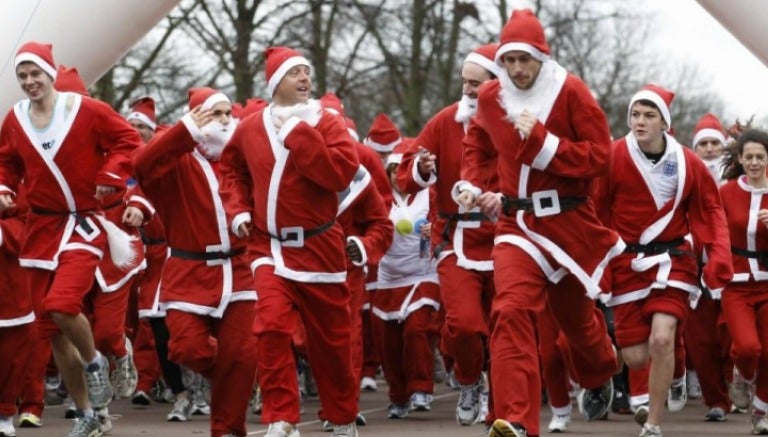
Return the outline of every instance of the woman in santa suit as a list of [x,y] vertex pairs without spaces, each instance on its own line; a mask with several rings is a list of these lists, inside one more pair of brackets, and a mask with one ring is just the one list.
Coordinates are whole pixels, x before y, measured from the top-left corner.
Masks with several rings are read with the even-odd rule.
[[724,204],[732,246],[734,279],[722,292],[722,310],[725,321],[732,336],[731,354],[739,375],[733,384],[747,384],[753,394],[752,433],[756,435],[768,435],[768,355],[768,254],[768,195],[768,179],[765,174],[768,163],[768,133],[750,129],[742,134],[734,148],[726,159],[726,179],[731,180],[720,189],[722,199],[728,199]]

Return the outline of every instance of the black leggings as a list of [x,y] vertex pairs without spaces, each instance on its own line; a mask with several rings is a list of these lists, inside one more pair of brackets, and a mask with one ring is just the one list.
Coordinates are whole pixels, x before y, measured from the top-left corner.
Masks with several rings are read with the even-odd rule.
[[175,395],[186,390],[182,380],[182,374],[181,367],[177,364],[169,361],[168,356],[169,331],[165,323],[165,317],[152,317],[148,319],[152,328],[154,336],[156,348],[163,375],[167,385]]

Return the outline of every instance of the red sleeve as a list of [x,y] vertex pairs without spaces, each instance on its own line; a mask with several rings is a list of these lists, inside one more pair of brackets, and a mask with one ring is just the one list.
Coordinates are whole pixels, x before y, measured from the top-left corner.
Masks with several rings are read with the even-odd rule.
[[182,156],[193,151],[197,144],[184,123],[181,121],[162,134],[157,134],[144,146],[139,148],[134,157],[135,172],[137,179],[143,186],[155,184],[176,167]]
[[493,187],[486,186],[489,181],[486,169],[490,167],[496,169],[497,153],[493,146],[492,141],[483,127],[473,118],[470,122],[468,130],[463,142],[464,148],[463,159],[461,167],[461,179],[468,182],[484,191],[492,190]]
[[733,279],[733,268],[729,230],[717,184],[699,158],[690,156],[692,152],[687,157],[686,162],[694,173],[695,180],[689,207],[689,221],[693,238],[700,242],[707,254],[708,259],[703,268],[703,279],[709,289],[721,289]]
[[389,217],[389,213],[381,196],[375,188],[369,184],[369,185],[355,203],[352,213],[354,224],[365,229],[362,235],[357,236],[363,244],[369,265],[377,264],[389,248],[393,239],[394,227]]
[[348,187],[359,167],[359,162],[353,140],[339,118],[324,112],[316,129],[302,121],[290,126],[283,126],[278,134],[284,141],[285,147],[291,151],[291,161],[302,175],[316,184],[330,191],[341,191]]
[[100,134],[100,147],[104,152],[104,164],[96,176],[95,184],[125,188],[125,181],[133,174],[132,157],[133,152],[142,145],[141,139],[138,133],[124,118],[105,103],[85,98],[97,105],[98,121],[95,125]]
[[[612,212],[611,211],[613,195],[611,179],[611,170],[606,174],[594,179],[591,188],[592,190],[591,195],[598,218],[604,226],[611,227]],[[611,156],[612,156],[615,145],[612,145],[610,151]],[[608,162],[612,162],[611,157]]]
[[[611,139],[606,116],[585,85],[569,76],[566,87],[570,80],[573,85],[563,92],[568,92],[565,102],[557,101],[555,110],[567,111],[567,117],[574,134],[573,138],[558,136],[551,132],[539,121],[518,151],[517,158],[535,169],[549,172],[557,176],[584,179],[604,175],[608,169],[608,161]],[[558,106],[565,105],[564,109]]]
[[220,158],[220,165],[221,181],[219,191],[230,223],[233,218],[242,213],[250,213],[252,209],[253,189],[253,181],[247,166],[247,163],[242,151],[244,146],[244,129],[236,129],[232,138],[224,149]]
[[147,199],[139,185],[129,188],[126,194],[126,202],[127,206],[138,208],[144,216],[144,224],[150,221],[156,212],[154,207],[151,202]]
[[16,129],[16,124],[10,119],[14,116],[11,110],[6,117],[0,130],[0,194],[17,193],[19,184],[23,176],[24,170],[23,164],[18,154],[18,150],[16,145],[18,136],[23,134]]
[[424,127],[415,140],[408,147],[404,152],[402,160],[397,170],[397,182],[400,188],[404,193],[415,194],[434,183],[434,181],[429,181],[429,177],[426,179],[414,168],[420,147],[428,150],[430,154],[436,155],[436,165],[439,169],[439,144],[438,140],[439,136],[436,127],[437,123],[433,117]]

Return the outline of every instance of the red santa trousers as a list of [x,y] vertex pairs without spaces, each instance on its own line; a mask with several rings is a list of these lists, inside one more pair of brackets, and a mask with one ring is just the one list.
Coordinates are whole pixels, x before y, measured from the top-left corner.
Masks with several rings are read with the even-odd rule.
[[44,378],[47,374],[49,363],[53,363],[51,342],[41,338],[37,331],[38,326],[37,321],[32,324],[33,327],[26,345],[30,348],[30,354],[23,375],[24,383],[19,398],[19,413],[28,412],[40,417],[42,416],[45,404],[44,402],[45,382]]
[[727,329],[721,320],[721,303],[713,299],[707,295],[703,295],[699,300],[696,308],[690,311],[685,327],[684,334],[686,354],[698,376],[705,406],[711,408],[719,407],[728,412],[732,404],[728,391],[728,375],[732,373],[733,365],[729,352],[730,340]]
[[300,316],[306,329],[308,358],[312,373],[316,378],[324,417],[332,423],[343,424],[354,422],[358,411],[356,399],[359,386],[353,375],[351,348],[350,293],[347,283],[329,283],[325,284],[296,282],[275,275],[273,266],[259,266],[254,273],[256,287],[260,297],[256,304],[256,318],[253,325],[257,340],[258,358],[258,381],[263,400],[262,423],[282,422],[299,423],[299,400],[295,361],[291,343],[294,330]]
[[722,311],[724,319],[732,338],[731,353],[733,361],[739,372],[747,381],[755,378],[755,396],[763,401],[768,401],[768,282],[762,282],[736,283],[728,284],[722,294]]
[[133,337],[134,360],[139,377],[136,391],[149,392],[154,384],[161,377],[161,370],[154,337],[151,325],[148,320],[141,318],[138,322],[134,338]]
[[602,313],[586,295],[583,287],[573,275],[567,275],[556,285],[549,283],[545,275],[529,254],[518,247],[508,244],[499,244],[494,247],[493,255],[495,271],[496,294],[492,302],[490,346],[492,395],[496,417],[521,424],[526,428],[529,434],[539,434],[539,419],[541,399],[541,385],[536,337],[536,316],[543,311],[548,300],[555,319],[568,340],[571,350],[576,379],[587,389],[597,388],[610,379],[618,366]]
[[539,350],[544,384],[547,391],[550,406],[555,414],[571,414],[571,402],[569,392],[570,384],[569,377],[575,378],[566,338],[561,332],[548,306],[538,317],[537,322],[539,341]]
[[91,290],[94,283],[94,276],[96,268],[100,261],[99,257],[91,252],[84,250],[66,250],[59,255],[59,263],[56,270],[52,271],[34,268],[29,269],[27,273],[28,282],[37,319],[37,329],[40,336],[45,339],[51,339],[60,332],[58,328],[51,318],[49,313],[56,312],[72,315],[80,314],[86,296]]
[[116,358],[120,358],[126,356],[125,333],[125,326],[129,294],[133,286],[134,280],[133,277],[115,291],[105,292],[96,284],[87,299],[91,310],[91,321],[95,345],[102,354]]
[[649,403],[649,389],[650,361],[642,368],[629,368],[628,376],[630,399],[630,406],[635,408],[641,405]]
[[[33,335],[33,326],[28,323],[22,325],[7,327],[0,327],[0,416],[13,417],[17,411],[17,401],[25,381],[24,374],[27,362],[32,352],[29,340]],[[42,378],[42,372],[38,375]]]
[[[384,376],[389,388],[389,399],[393,404],[403,405],[409,402],[411,395],[416,392],[431,394],[433,390],[434,353],[433,342],[434,319],[436,311],[432,306],[425,305],[407,315],[403,321],[395,320],[386,320],[376,317],[374,323],[379,324],[382,342],[380,352]],[[439,286],[431,282],[423,282],[418,285],[415,295],[435,296],[439,295]],[[378,292],[392,297],[399,296],[394,302],[402,301],[412,288],[412,285]]]
[[488,326],[491,301],[494,293],[493,273],[470,270],[457,266],[457,257],[451,253],[436,266],[440,282],[440,294],[445,310],[445,321],[441,334],[441,349],[454,360],[455,375],[460,384],[467,385],[474,384],[480,377],[484,366],[486,343],[489,332]]
[[211,415],[210,419],[211,435],[217,437],[230,433],[237,435],[246,435],[245,421],[247,408],[252,392],[256,355],[254,340],[252,333],[244,327],[252,326],[255,312],[252,301],[230,302],[221,319],[174,310],[168,310],[165,320],[170,334],[168,358],[172,361],[187,367],[209,379],[211,384]]

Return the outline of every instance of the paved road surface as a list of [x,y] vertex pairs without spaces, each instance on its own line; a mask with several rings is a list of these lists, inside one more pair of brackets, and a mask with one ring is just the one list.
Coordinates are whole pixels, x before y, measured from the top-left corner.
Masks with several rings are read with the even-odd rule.
[[[437,387],[432,411],[427,413],[414,413],[404,420],[390,420],[386,418],[386,396],[384,383],[380,381],[379,392],[362,394],[361,409],[368,420],[368,426],[359,428],[361,437],[378,437],[387,436],[408,437],[412,436],[477,437],[486,435],[483,426],[461,427],[454,422],[454,409],[458,393],[441,384]],[[111,406],[114,428],[111,435],[116,437],[131,436],[153,436],[172,437],[208,435],[207,416],[195,416],[188,423],[167,423],[164,416],[171,409],[169,404],[154,404],[150,407],[136,408],[126,400],[114,401]],[[748,415],[730,415],[728,421],[723,423],[707,423],[702,420],[705,410],[700,401],[691,401],[682,412],[667,415],[667,421],[662,428],[666,437],[742,436],[751,435]],[[566,435],[575,436],[612,437],[621,436],[636,437],[640,429],[629,416],[612,415],[608,421],[586,423],[581,417],[575,417]],[[39,429],[17,429],[17,437],[51,437],[66,436],[72,425],[70,421],[63,418],[63,407],[57,406],[46,409],[44,417],[44,427]],[[302,415],[301,434],[306,437],[330,437],[329,433],[322,432],[320,424],[315,418],[319,402],[315,397],[306,401],[306,412]],[[258,417],[248,413],[249,436],[264,436],[266,426],[259,424]],[[548,407],[542,410],[542,429],[545,436],[549,415]]]

